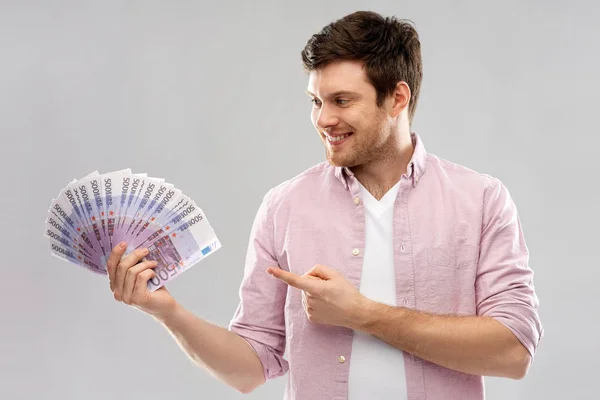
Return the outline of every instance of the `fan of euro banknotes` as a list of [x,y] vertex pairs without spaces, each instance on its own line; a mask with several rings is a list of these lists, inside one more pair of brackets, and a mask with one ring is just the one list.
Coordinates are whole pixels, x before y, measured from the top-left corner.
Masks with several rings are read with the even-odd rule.
[[156,275],[148,283],[148,289],[153,292],[220,248],[221,244],[202,210],[186,195],[162,179],[148,177],[144,174],[133,174],[130,169],[101,174],[96,171],[80,179],[71,181],[50,204],[44,234],[50,241],[51,254],[95,273],[106,275],[107,261],[113,247],[122,242],[127,242],[126,255],[139,248],[148,248],[149,253],[144,260],[156,260],[158,264],[154,269]]

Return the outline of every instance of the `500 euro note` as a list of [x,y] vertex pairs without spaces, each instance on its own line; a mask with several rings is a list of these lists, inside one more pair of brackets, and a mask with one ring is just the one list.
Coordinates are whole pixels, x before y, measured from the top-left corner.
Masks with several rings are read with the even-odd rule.
[[125,256],[138,248],[148,247],[149,253],[144,260],[154,260],[159,263],[154,269],[156,275],[148,283],[148,289],[152,291],[156,290],[217,250],[222,246],[213,229],[206,218],[202,210],[198,209],[195,213],[184,219],[178,225],[149,242],[144,243],[136,248],[130,247],[126,250]]

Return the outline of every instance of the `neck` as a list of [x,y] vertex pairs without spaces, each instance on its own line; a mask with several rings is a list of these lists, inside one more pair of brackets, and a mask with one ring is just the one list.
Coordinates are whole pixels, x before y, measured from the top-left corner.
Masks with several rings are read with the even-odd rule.
[[377,159],[361,165],[350,168],[361,184],[378,200],[398,182],[403,174],[407,173],[407,167],[414,152],[414,148],[409,131],[407,134],[399,135],[395,138],[393,145],[389,146],[390,152]]

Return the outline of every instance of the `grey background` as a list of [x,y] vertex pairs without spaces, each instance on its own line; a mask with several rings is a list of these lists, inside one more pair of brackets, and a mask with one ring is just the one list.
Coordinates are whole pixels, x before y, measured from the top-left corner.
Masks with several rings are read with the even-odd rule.
[[0,232],[2,251],[0,306],[0,399],[198,399],[281,399],[287,376],[270,382],[245,397],[193,366],[168,333],[149,317],[113,300],[107,284],[102,278],[51,257],[42,230],[50,199],[74,177],[129,167],[170,181],[201,204],[225,247],[168,286],[173,295],[188,308],[210,321],[226,326],[236,307],[250,225],[263,195],[271,187],[324,159],[324,149],[309,120],[310,102],[304,91],[308,81],[301,69],[300,52],[310,36],[331,21],[360,8],[414,20],[421,37],[424,68],[423,88],[413,129],[420,134],[429,152],[499,178],[507,185],[518,206],[529,250],[546,334],[527,377],[521,381],[486,378],[487,399],[595,399],[599,357],[597,309],[598,259],[597,129],[600,58],[597,2],[481,1],[424,2],[392,1],[297,2],[103,1],[14,1],[0,1],[0,118],[3,228]]

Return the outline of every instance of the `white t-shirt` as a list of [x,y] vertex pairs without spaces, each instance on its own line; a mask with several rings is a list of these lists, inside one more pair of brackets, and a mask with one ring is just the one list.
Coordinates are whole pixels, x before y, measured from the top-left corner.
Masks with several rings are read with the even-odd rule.
[[[398,193],[399,183],[391,189],[378,201],[360,184],[361,198],[365,207],[366,231],[366,241],[360,287],[360,292],[370,299],[393,306],[396,306],[396,279],[394,267],[393,246],[393,218],[394,202]],[[403,352],[373,336],[355,330],[349,367],[348,400],[383,399],[399,400],[407,398],[404,358]]]

